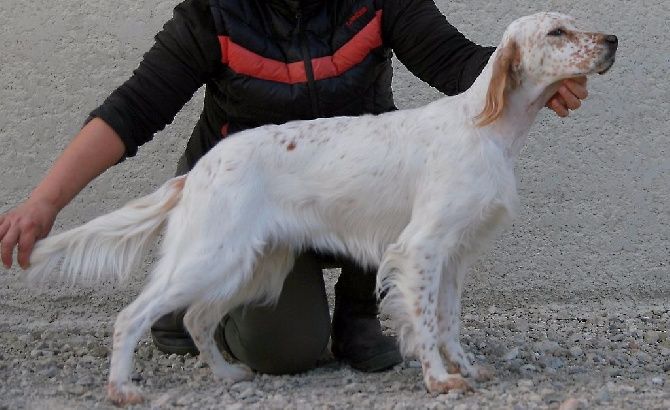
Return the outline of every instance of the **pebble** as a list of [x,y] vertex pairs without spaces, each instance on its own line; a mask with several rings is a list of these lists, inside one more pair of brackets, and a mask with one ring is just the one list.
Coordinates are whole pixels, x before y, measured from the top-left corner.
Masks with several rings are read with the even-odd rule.
[[89,349],[89,352],[91,356],[98,358],[104,358],[108,356],[109,351],[106,347],[98,345],[99,346],[94,346]]
[[422,367],[419,361],[415,360],[411,360],[407,362],[407,366],[410,368],[420,368]]
[[660,386],[662,386],[665,384],[665,380],[661,377],[655,377],[651,379],[652,384]]
[[586,409],[588,405],[588,403],[583,400],[575,399],[577,398],[570,398],[566,400],[559,406],[559,410],[579,410]]
[[51,366],[49,367],[41,372],[41,373],[44,377],[51,378],[55,377],[58,373],[58,368],[55,366]]
[[58,389],[59,390],[70,394],[81,395],[87,390],[82,385],[72,384],[68,384],[66,385],[60,385]]
[[584,354],[583,350],[578,346],[574,346],[569,349],[569,352],[572,357],[578,358],[583,356]]
[[526,388],[528,389],[534,386],[534,384],[533,380],[527,379],[522,379],[518,381],[517,384],[520,388]]
[[650,344],[654,344],[658,342],[660,338],[660,333],[656,331],[649,331],[644,334],[643,339],[646,343]]
[[608,402],[610,399],[610,394],[608,389],[606,388],[602,388],[604,389],[601,389],[596,397],[596,400],[599,402]]
[[510,361],[517,358],[519,355],[520,351],[518,347],[514,347],[516,348],[513,348],[503,355],[503,360],[508,361]]
[[561,347],[560,346],[557,342],[549,340],[545,340],[541,342],[539,342],[534,344],[534,348],[536,352],[547,354],[553,354],[558,351]]

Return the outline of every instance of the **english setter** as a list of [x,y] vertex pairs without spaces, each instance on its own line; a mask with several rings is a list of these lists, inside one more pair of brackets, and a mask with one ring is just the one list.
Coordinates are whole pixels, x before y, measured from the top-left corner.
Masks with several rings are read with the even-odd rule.
[[247,366],[225,362],[212,337],[221,318],[234,307],[245,304],[275,302],[297,253],[308,248],[349,255],[364,265],[378,266],[377,291],[385,295],[380,307],[394,319],[403,353],[419,358],[427,391],[437,393],[470,388],[469,378],[483,377],[485,372],[470,362],[460,344],[460,300],[466,270],[488,239],[513,216],[518,200],[513,165],[536,115],[565,78],[607,71],[613,63],[618,40],[615,36],[578,30],[570,17],[552,12],[519,18],[508,27],[497,50],[470,90],[457,96],[443,98],[420,108],[362,117],[321,119],[266,126],[245,131],[220,142],[186,176],[173,178],[155,192],[77,228],[40,241],[32,254],[28,280],[42,281],[60,264],[61,278],[93,280],[108,276],[122,278],[135,268],[148,245],[167,221],[161,256],[140,296],[117,315],[107,394],[115,404],[139,403],[143,398],[130,379],[134,348],[142,335],[161,315],[188,306],[185,324],[201,354],[217,377],[233,383],[253,376]]

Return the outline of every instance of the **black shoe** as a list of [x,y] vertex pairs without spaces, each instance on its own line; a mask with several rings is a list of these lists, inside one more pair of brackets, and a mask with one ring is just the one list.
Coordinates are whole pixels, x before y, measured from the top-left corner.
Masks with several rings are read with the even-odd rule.
[[183,325],[183,319],[185,311],[181,311],[173,312],[165,315],[158,319],[151,327],[151,333],[154,344],[158,350],[168,354],[184,355],[188,353],[194,356],[199,353],[193,341]]
[[331,351],[336,358],[363,372],[378,372],[386,370],[402,362],[403,360],[394,337],[382,335],[380,323],[376,317],[351,317],[338,319],[335,315],[333,322],[331,338],[332,342]]
[[378,313],[378,305],[375,293],[375,270],[362,268],[353,261],[346,259],[340,259],[340,264],[342,271],[335,288],[336,301],[331,329],[331,351],[335,357],[347,363],[355,369],[366,372],[376,372],[388,369],[403,361],[396,340],[392,337],[383,335],[380,322],[377,317]]

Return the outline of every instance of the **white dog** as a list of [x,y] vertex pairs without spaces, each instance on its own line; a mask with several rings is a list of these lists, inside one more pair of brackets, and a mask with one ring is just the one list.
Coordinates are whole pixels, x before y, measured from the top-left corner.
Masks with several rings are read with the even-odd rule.
[[605,71],[613,64],[617,41],[615,36],[577,31],[570,17],[546,12],[519,19],[507,27],[502,42],[471,89],[461,95],[444,98],[417,109],[393,112],[382,115],[300,121],[249,130],[224,140],[208,153],[187,176],[171,179],[157,191],[82,226],[38,242],[32,257],[28,280],[46,279],[62,259],[61,273],[68,278],[89,280],[107,276],[123,277],[133,270],[148,245],[167,220],[161,257],[141,295],[119,314],[115,326],[108,389],[109,399],[118,404],[136,403],[143,399],[130,380],[133,351],[141,336],[161,315],[188,306],[185,324],[200,352],[216,376],[234,382],[253,376],[246,366],[227,363],[217,349],[212,334],[225,313],[242,304],[275,302],[297,253],[307,248],[350,255],[362,264],[378,266],[378,292],[383,293],[382,310],[394,317],[403,353],[420,359],[427,390],[439,393],[470,387],[465,377],[483,376],[483,372],[469,362],[460,344],[460,299],[466,270],[488,238],[513,215],[518,202],[513,165],[536,115],[556,91],[561,79]]

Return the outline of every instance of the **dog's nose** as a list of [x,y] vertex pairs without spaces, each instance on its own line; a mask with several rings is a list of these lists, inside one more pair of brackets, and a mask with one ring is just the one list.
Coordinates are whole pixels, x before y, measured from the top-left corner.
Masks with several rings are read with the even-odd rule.
[[605,41],[609,44],[615,45],[618,44],[618,40],[617,36],[613,35],[606,35],[605,37]]

